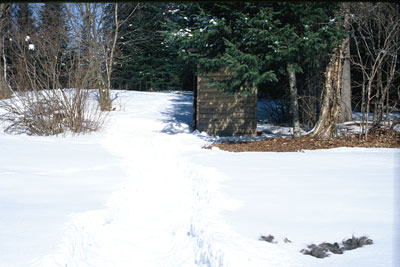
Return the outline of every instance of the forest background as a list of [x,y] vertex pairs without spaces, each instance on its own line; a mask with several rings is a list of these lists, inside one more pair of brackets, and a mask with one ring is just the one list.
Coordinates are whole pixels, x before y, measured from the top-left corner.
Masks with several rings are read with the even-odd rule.
[[[361,126],[365,135],[370,123],[376,128],[389,123],[389,113],[397,112],[400,95],[399,55],[400,13],[398,4],[385,2],[363,2],[341,3],[313,2],[297,3],[293,2],[169,3],[47,3],[42,4],[17,3],[13,4],[0,4],[0,53],[0,98],[8,98],[12,93],[31,91],[38,92],[49,89],[97,89],[101,110],[112,110],[111,89],[150,91],[171,90],[194,90],[196,86],[196,75],[225,68],[233,75],[227,80],[210,82],[226,93],[245,92],[257,88],[259,99],[266,99],[266,108],[273,110],[272,123],[293,125],[294,136],[300,135],[300,127],[313,130],[314,135],[324,138],[335,136],[335,123],[352,120],[352,111],[358,111],[362,113]],[[63,105],[63,114],[72,113],[68,128],[78,132],[87,128],[94,129],[99,125],[83,125],[82,113],[85,94],[78,90],[71,98],[57,95],[57,105],[44,104],[36,98],[24,104],[31,113],[42,114],[50,108],[54,114]],[[23,120],[16,120],[15,114],[19,112],[15,106],[5,106],[7,110],[15,115],[7,118],[15,126],[28,120],[23,110]],[[56,134],[63,130],[53,126],[57,118],[53,115],[51,130],[35,134]],[[31,107],[38,107],[41,111],[33,111]]]

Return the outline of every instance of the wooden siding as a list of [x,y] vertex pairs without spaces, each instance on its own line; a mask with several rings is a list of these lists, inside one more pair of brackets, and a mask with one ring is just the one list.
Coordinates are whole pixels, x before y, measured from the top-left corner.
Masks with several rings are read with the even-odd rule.
[[255,89],[253,94],[246,95],[234,94],[225,94],[210,86],[210,80],[207,78],[220,79],[226,77],[226,73],[220,72],[218,73],[213,73],[197,77],[197,85],[194,102],[194,124],[196,129],[207,132],[209,135],[228,136],[238,136],[243,135],[252,136],[256,135],[257,103],[257,95]]

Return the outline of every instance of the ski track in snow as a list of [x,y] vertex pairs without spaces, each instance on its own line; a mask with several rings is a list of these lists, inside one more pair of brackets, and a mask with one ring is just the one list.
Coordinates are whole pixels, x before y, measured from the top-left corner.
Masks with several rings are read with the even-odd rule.
[[[190,133],[187,125],[171,121],[167,115],[178,95],[171,94],[167,96],[150,98],[143,94],[137,93],[136,98],[127,108],[134,113],[119,112],[113,115],[107,127],[106,136],[102,145],[113,154],[123,158],[123,165],[126,172],[126,179],[111,196],[105,209],[73,214],[71,220],[65,227],[65,235],[57,251],[32,261],[32,267],[60,266],[67,267],[156,266],[297,266],[291,263],[288,254],[277,246],[245,238],[232,230],[229,224],[223,220],[220,214],[222,210],[234,209],[239,204],[220,193],[218,189],[219,183],[225,176],[215,169],[190,162],[183,155],[193,150],[200,150],[205,141]],[[192,140],[193,146],[188,146],[188,142],[180,142],[183,137]],[[141,97],[145,97],[148,102],[140,106]]]

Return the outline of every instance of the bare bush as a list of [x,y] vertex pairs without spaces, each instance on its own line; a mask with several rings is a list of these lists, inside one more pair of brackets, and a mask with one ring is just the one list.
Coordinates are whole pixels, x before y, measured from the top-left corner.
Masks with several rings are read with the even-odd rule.
[[[91,96],[88,79],[91,69],[82,68],[84,61],[81,54],[82,50],[81,41],[76,45],[70,40],[65,28],[65,24],[60,17],[63,12],[62,5],[52,4],[46,4],[40,25],[40,34],[34,34],[19,32],[14,34],[9,50],[10,56],[13,60],[12,68],[9,68],[9,81],[14,95],[11,99],[0,102],[0,106],[5,112],[0,118],[6,125],[5,132],[10,133],[25,133],[31,135],[56,135],[68,132],[77,133],[85,133],[98,130],[104,122],[107,113],[102,113],[96,102],[96,98]],[[74,89],[60,89],[65,87]]]
[[5,132],[9,133],[20,134],[25,133],[29,135],[38,135],[43,136],[63,134],[69,131],[73,133],[85,133],[98,130],[103,124],[106,117],[106,113],[100,111],[96,103],[91,103],[89,96],[90,92],[87,90],[73,89],[67,90],[43,90],[39,91],[35,90],[16,93],[11,99],[0,101],[0,108],[6,111],[0,118],[6,125]]

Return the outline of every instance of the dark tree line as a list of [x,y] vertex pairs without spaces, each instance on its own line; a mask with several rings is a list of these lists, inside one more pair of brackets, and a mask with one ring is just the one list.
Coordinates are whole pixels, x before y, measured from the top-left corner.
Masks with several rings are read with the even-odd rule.
[[[286,106],[290,108],[290,118],[295,136],[299,136],[300,125],[313,127],[312,134],[321,138],[329,138],[335,135],[337,122],[351,120],[352,103],[355,111],[361,111],[365,134],[369,122],[367,114],[374,110],[372,122],[380,128],[384,111],[395,110],[399,99],[399,65],[397,60],[399,45],[399,5],[395,3],[335,3],[319,2],[297,3],[291,2],[245,3],[233,3],[199,3],[178,5],[174,12],[179,15],[172,18],[176,24],[174,34],[169,36],[179,47],[179,56],[197,68],[196,73],[215,71],[225,67],[231,74],[231,78],[223,81],[214,81],[214,85],[227,93],[250,90],[255,87],[263,95],[287,99]],[[360,99],[361,104],[357,106],[356,99]]]
[[336,122],[350,120],[352,110],[361,111],[364,133],[369,123],[367,114],[373,113],[371,120],[377,127],[397,108],[399,97],[399,5],[395,3],[286,2],[166,3],[118,3],[63,4],[59,3],[31,4],[0,4],[1,54],[0,96],[5,97],[13,90],[69,88],[98,88],[103,109],[111,109],[110,89],[143,90],[147,91],[170,90],[194,90],[196,74],[225,69],[231,73],[230,80],[212,81],[215,86],[227,93],[257,89],[260,97],[279,100],[277,121],[289,122],[293,125],[295,137],[299,135],[301,128],[314,128],[314,134],[320,137],[331,137],[336,133]]

